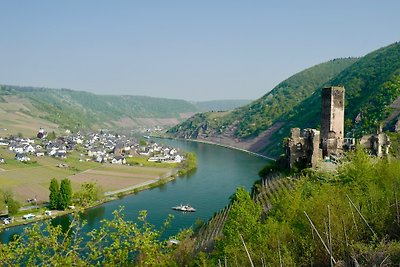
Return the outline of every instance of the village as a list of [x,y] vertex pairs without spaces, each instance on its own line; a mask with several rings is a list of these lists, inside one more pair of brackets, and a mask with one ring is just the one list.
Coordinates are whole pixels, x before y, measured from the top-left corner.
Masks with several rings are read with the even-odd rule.
[[[53,211],[47,210],[48,200],[48,184],[51,178],[62,179],[66,177],[71,180],[74,190],[78,190],[86,183],[94,183],[103,190],[102,197],[98,203],[115,199],[115,195],[123,195],[148,188],[165,180],[170,180],[176,176],[184,159],[183,152],[176,148],[166,145],[157,144],[146,135],[139,139],[113,133],[107,130],[85,133],[80,132],[73,134],[68,131],[62,136],[56,137],[54,132],[48,133],[41,127],[34,138],[26,138],[19,136],[0,137],[0,171],[4,184],[1,189],[6,190],[22,205],[19,216],[12,218],[7,210],[0,210],[1,222],[6,225],[57,216],[70,212],[75,207],[71,206],[68,211]],[[39,208],[44,209],[44,213],[38,212]],[[35,215],[29,212],[34,209]]]
[[[0,138],[0,146],[8,147],[9,150],[15,153],[15,160],[22,162],[30,162],[33,157],[43,157],[48,156],[62,159],[66,159],[70,151],[80,151],[80,156],[79,161],[92,161],[100,163],[122,164],[127,164],[127,158],[138,157],[147,157],[149,162],[177,163],[181,163],[183,159],[182,155],[176,148],[160,145],[154,142],[148,142],[144,140],[137,141],[136,139],[117,134],[101,131],[97,133],[93,132],[86,134],[79,132],[75,134],[71,134],[67,131],[67,135],[49,139],[48,134],[43,128],[40,128],[35,139],[12,136],[4,138]],[[0,157],[0,164],[6,163],[4,158]]]

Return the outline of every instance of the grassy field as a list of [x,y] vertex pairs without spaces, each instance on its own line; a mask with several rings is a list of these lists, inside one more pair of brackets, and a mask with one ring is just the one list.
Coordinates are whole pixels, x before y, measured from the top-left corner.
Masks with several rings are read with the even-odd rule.
[[[44,127],[48,132],[53,131],[58,131],[58,126],[55,124],[37,117],[41,115],[28,101],[14,96],[3,96],[8,102],[0,102],[0,136],[3,137],[13,134],[21,133],[24,137],[31,137],[36,136],[37,132],[40,127]],[[36,117],[30,115],[35,113]]]
[[[47,157],[37,157],[31,156],[32,162],[27,164],[19,162],[14,159],[14,153],[12,153],[5,148],[0,148],[0,156],[5,158],[6,164],[0,164],[0,188],[10,190],[15,193],[16,198],[24,204],[27,199],[36,197],[39,203],[48,201],[50,179],[54,178],[59,179],[68,178],[72,181],[73,190],[78,190],[83,182],[95,182],[102,187],[105,192],[112,191],[134,186],[150,180],[153,180],[170,173],[174,166],[167,168],[141,166],[122,166],[111,164],[101,164],[93,162],[79,161],[80,155],[76,152],[72,153],[68,159],[64,160]],[[61,168],[57,167],[60,163],[64,164],[68,164],[69,168]]]
[[161,168],[175,168],[179,166],[179,164],[177,163],[169,163],[151,162],[147,161],[148,158],[146,157],[142,157],[138,156],[140,157],[135,157],[127,158],[126,160],[128,164],[135,165],[150,167]]

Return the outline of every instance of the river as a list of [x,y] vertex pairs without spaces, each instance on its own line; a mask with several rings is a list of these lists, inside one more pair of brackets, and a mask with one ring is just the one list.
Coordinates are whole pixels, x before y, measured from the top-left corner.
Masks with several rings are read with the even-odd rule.
[[[269,161],[263,158],[240,151],[213,145],[187,141],[162,139],[158,141],[196,154],[198,167],[196,171],[189,175],[178,177],[174,180],[164,185],[116,200],[88,210],[83,213],[82,218],[88,222],[83,231],[86,232],[99,227],[101,219],[111,219],[113,211],[123,206],[125,219],[137,219],[139,210],[147,210],[149,222],[159,227],[169,214],[173,214],[175,218],[165,234],[170,235],[177,233],[180,229],[187,228],[193,225],[197,219],[205,221],[212,217],[214,213],[227,205],[230,197],[238,186],[243,186],[249,190],[258,178],[258,171]],[[25,226],[18,226],[6,230],[0,233],[0,241],[7,243],[14,234],[20,234]],[[182,204],[189,204],[198,210],[193,213],[181,213],[170,208]],[[52,224],[67,226],[70,221],[70,215],[53,219]]]

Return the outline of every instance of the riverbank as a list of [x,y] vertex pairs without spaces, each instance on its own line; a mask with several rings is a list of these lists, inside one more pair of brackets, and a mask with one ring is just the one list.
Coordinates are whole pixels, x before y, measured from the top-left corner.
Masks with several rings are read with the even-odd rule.
[[182,141],[189,141],[194,142],[207,144],[214,145],[222,147],[240,151],[243,152],[260,157],[261,157],[268,160],[274,161],[278,160],[277,159],[270,157],[257,153],[244,149],[228,145],[217,143],[209,141],[193,139],[176,138],[164,136],[153,136],[151,137],[163,139],[168,139]]
[[[12,223],[0,225],[0,232],[6,229],[21,225],[25,225],[44,220],[53,219],[62,216],[70,214],[74,212],[84,212],[84,211],[103,204],[109,202],[119,199],[125,196],[138,193],[141,191],[157,187],[165,184],[192,171],[197,168],[196,162],[196,158],[192,156],[192,153],[186,153],[186,158],[191,160],[189,165],[184,160],[180,167],[174,169],[166,174],[160,176],[156,179],[151,180],[138,184],[117,190],[104,193],[104,198],[95,202],[88,206],[83,207],[79,206],[74,206],[74,208],[62,211],[58,210],[51,210],[51,215],[45,215],[45,213],[48,209],[44,205],[35,209],[31,209],[26,213],[21,213],[14,218]],[[32,213],[35,217],[29,220],[23,219],[23,215],[28,213]]]

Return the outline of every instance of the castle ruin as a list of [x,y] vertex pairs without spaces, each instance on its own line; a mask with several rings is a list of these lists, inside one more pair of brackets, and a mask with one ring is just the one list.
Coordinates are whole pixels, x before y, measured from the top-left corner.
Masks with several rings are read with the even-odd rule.
[[[315,167],[320,160],[339,156],[344,150],[348,150],[355,147],[355,138],[344,138],[344,101],[345,91],[344,87],[327,87],[322,89],[322,96],[321,127],[321,131],[314,129],[304,129],[302,133],[299,128],[292,128],[290,136],[284,143],[287,167],[292,168],[297,164],[304,167]],[[372,155],[380,156],[384,156],[388,155],[390,143],[389,137],[381,130],[376,134],[364,136],[359,143],[369,150]]]
[[285,151],[286,159],[289,168],[293,168],[297,164],[309,167],[315,167],[319,160],[332,155],[336,155],[342,152],[344,137],[344,95],[345,91],[344,87],[328,87],[322,89],[322,101],[321,124],[321,131],[314,129],[305,129],[302,134],[299,128],[295,128],[291,129],[291,134],[285,143]]

